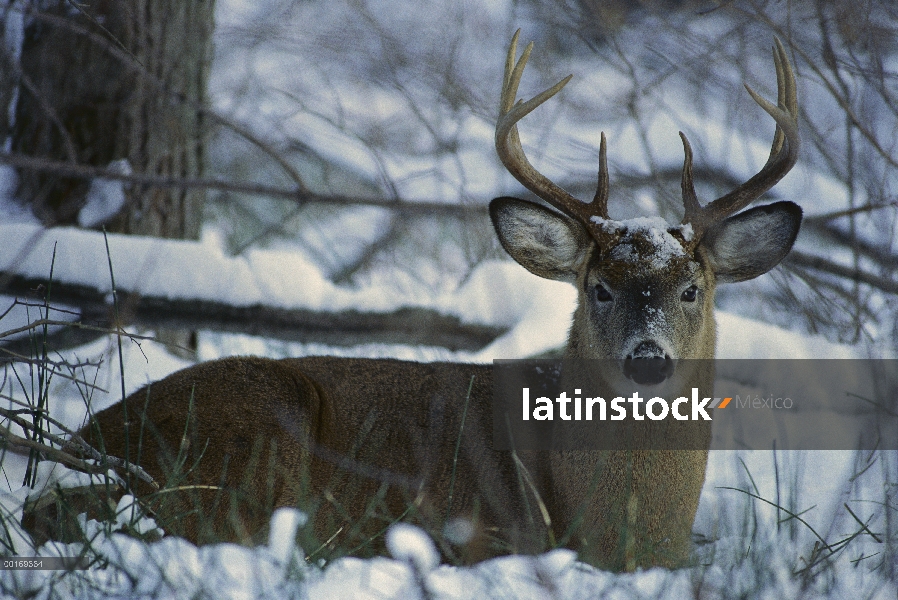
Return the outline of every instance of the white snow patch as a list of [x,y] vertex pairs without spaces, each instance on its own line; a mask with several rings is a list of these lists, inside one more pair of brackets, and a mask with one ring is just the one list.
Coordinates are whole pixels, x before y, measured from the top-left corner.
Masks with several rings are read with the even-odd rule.
[[162,533],[162,529],[159,529],[154,519],[148,517],[146,511],[134,496],[126,493],[119,501],[116,508],[116,522],[119,527],[132,529],[139,534],[145,534],[156,531]]
[[[671,227],[662,217],[639,217],[620,221],[603,219],[594,215],[591,220],[607,233],[617,233],[622,236],[619,243],[612,251],[611,257],[615,260],[631,263],[646,258],[637,254],[628,240],[638,235],[644,238],[652,245],[654,250],[651,256],[652,268],[659,269],[667,265],[671,259],[686,255],[683,246],[669,231]],[[691,240],[692,230],[690,226],[689,235]]]
[[[443,530],[443,535],[452,543],[460,546],[468,543],[473,537],[475,533],[475,528],[473,524],[469,519],[462,517],[458,517],[448,521]],[[538,367],[536,371],[541,371]]]
[[[98,226],[117,214],[126,203],[125,188],[126,183],[120,180],[97,178],[92,180],[86,196],[85,204],[78,213],[78,222],[81,227],[89,228]],[[111,162],[108,166],[109,171],[124,175],[129,175],[133,172],[127,158]]]
[[275,510],[270,522],[268,546],[272,556],[282,564],[288,565],[296,549],[295,539],[298,529],[307,523],[309,517],[304,513],[294,508],[283,507]]
[[772,325],[721,311],[716,311],[717,329],[717,359],[743,359],[747,358],[766,359],[785,359],[836,358],[840,359],[857,358],[867,358],[858,348],[833,343],[820,336],[807,335],[782,329]]
[[439,565],[440,557],[432,540],[422,529],[409,524],[400,522],[391,526],[386,535],[386,544],[390,553],[395,559],[412,565],[419,574],[430,572]]

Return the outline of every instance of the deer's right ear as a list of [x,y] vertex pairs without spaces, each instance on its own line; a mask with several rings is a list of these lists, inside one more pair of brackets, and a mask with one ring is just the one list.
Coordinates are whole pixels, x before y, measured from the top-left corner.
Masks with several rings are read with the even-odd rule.
[[493,199],[489,207],[493,224],[503,248],[521,265],[531,272],[543,278],[573,282],[576,278],[577,268],[590,244],[591,237],[578,222],[532,202],[506,197]]

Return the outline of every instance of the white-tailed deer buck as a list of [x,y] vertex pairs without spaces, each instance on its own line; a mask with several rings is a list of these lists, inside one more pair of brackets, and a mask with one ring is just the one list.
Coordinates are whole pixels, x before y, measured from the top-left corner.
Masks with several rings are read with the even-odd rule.
[[[711,424],[695,427],[698,450],[500,452],[492,449],[491,366],[317,357],[279,360],[237,356],[194,366],[150,385],[98,415],[83,433],[110,454],[141,464],[166,487],[160,494],[140,489],[162,525],[197,542],[258,539],[274,506],[299,506],[313,513],[315,538],[348,553],[379,552],[380,534],[398,518],[416,523],[433,533],[447,559],[472,560],[513,551],[538,552],[555,544],[574,548],[587,560],[612,569],[681,564],[688,557],[691,529],[704,479]],[[714,293],[717,283],[748,280],[769,271],[789,252],[800,226],[801,210],[792,202],[778,202],[736,214],[779,181],[795,163],[799,145],[795,80],[784,48],[777,40],[774,53],[779,92],[777,106],[747,90],[777,124],[768,163],[743,185],[702,207],[693,188],[691,148],[682,133],[685,157],[681,184],[686,217],[676,226],[658,219],[610,220],[607,208],[609,184],[604,134],[601,138],[598,189],[591,203],[579,201],[537,172],[525,158],[516,123],[560,90],[570,77],[526,102],[516,102],[517,89],[533,44],[516,63],[517,33],[508,52],[495,140],[501,162],[525,187],[561,212],[524,200],[498,197],[489,208],[502,247],[518,262],[537,276],[571,282],[579,292],[565,356],[620,360],[625,371],[640,359],[652,358],[667,370],[675,359],[715,357]],[[463,544],[456,533],[467,518],[474,534]]]

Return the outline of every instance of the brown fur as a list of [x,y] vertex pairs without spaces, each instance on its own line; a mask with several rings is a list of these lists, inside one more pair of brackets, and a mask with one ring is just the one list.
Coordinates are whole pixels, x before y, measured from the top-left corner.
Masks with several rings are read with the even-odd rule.
[[[202,364],[179,372],[131,395],[127,401],[129,427],[125,428],[121,403],[97,415],[89,438],[113,455],[125,456],[125,430],[129,433],[128,455],[169,487],[220,486],[221,490],[188,490],[148,496],[163,526],[196,542],[234,540],[250,542],[264,539],[267,515],[276,506],[301,506],[315,512],[315,533],[321,542],[340,532],[334,542],[349,549],[375,538],[371,551],[379,550],[377,534],[402,515],[437,534],[450,517],[465,516],[475,522],[484,537],[469,547],[470,561],[503,551],[543,549],[544,534],[531,532],[511,455],[491,451],[491,367],[459,364],[425,364],[386,360],[319,358],[276,360],[239,356]],[[175,481],[168,478],[185,429],[190,433],[182,472],[197,463],[193,471]],[[491,526],[505,531],[499,548],[485,549]],[[451,514],[446,512],[453,467],[456,471]],[[187,405],[192,395],[194,413],[188,422]],[[456,465],[456,445],[463,430]],[[461,419],[467,405],[467,415],[463,429]]]
[[[521,484],[521,470],[510,453],[491,450],[491,366],[443,363],[425,364],[386,360],[341,359],[325,357],[275,360],[253,357],[236,357],[201,364],[176,373],[131,395],[127,401],[129,427],[123,427],[124,407],[119,403],[96,416],[89,438],[112,455],[125,456],[125,430],[129,433],[128,455],[169,488],[159,495],[142,488],[161,525],[198,543],[226,540],[256,542],[265,540],[267,517],[275,506],[299,506],[315,513],[314,532],[319,543],[334,537],[333,544],[365,554],[382,550],[379,532],[401,516],[438,536],[448,520],[463,516],[474,523],[477,536],[462,547],[444,542],[442,549],[447,558],[468,562],[511,551],[535,552],[550,548],[549,528],[557,541],[572,533],[568,544],[602,567],[621,569],[627,566],[620,530],[627,517],[628,489],[637,499],[637,564],[675,564],[683,558],[703,476],[692,453],[604,453],[598,462],[595,453],[555,453],[550,464],[538,453],[522,453],[521,461],[536,490]],[[189,446],[182,453],[185,475],[170,478],[186,429]],[[548,528],[539,509],[540,501],[546,506],[552,522]],[[685,533],[671,536],[671,522]],[[677,476],[658,478],[659,468]],[[193,412],[189,420],[186,412],[192,396]],[[217,486],[215,491],[190,486]],[[582,514],[583,526],[573,527]]]

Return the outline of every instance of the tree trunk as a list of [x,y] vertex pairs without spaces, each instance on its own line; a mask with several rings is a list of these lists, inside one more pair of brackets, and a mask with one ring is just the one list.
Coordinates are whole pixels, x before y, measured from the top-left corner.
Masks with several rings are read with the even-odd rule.
[[[101,167],[125,158],[132,171],[175,178],[199,177],[204,174],[206,127],[200,107],[204,101],[210,63],[214,0],[105,0],[84,4],[65,0],[41,1],[28,1],[21,59],[20,88],[12,132],[12,150],[21,154]],[[194,240],[199,236],[204,195],[201,189],[179,190],[125,185],[125,205],[105,223],[108,231]],[[17,197],[32,206],[35,214],[48,225],[76,224],[91,182],[49,173],[21,170]]]

